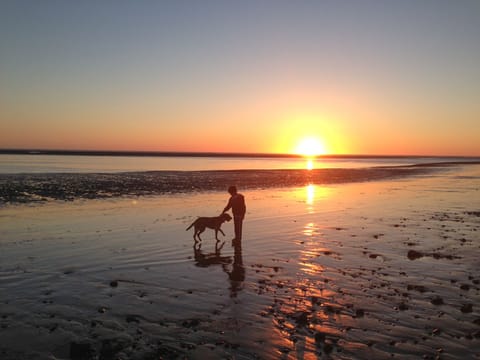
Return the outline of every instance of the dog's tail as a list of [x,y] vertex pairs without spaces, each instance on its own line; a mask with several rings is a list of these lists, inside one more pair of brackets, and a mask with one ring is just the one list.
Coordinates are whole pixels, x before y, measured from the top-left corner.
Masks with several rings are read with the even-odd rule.
[[187,231],[193,227],[195,223],[194,221],[190,226],[186,228],[186,232]]

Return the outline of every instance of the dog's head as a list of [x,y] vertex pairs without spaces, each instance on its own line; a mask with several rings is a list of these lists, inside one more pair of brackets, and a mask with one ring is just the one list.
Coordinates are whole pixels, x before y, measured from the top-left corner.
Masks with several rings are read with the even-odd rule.
[[224,213],[220,216],[223,222],[232,220],[232,218],[228,213]]

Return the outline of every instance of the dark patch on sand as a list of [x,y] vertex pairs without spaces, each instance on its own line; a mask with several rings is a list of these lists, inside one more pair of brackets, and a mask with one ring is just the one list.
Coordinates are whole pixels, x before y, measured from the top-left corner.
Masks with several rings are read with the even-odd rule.
[[17,203],[44,202],[50,200],[64,200],[108,198],[124,196],[142,196],[207,191],[223,191],[232,183],[242,184],[243,189],[253,189],[279,187],[302,186],[309,184],[323,184],[346,183],[390,179],[423,174],[433,171],[433,168],[423,167],[379,167],[377,168],[347,169],[325,169],[303,170],[292,169],[282,170],[235,170],[213,171],[161,171],[118,173],[61,173],[39,174],[0,174],[0,203]]
[[425,253],[413,250],[409,250],[407,254],[407,257],[411,260],[415,260],[424,257],[431,257],[435,259],[445,259],[449,260],[460,259],[463,257],[453,255],[451,254],[443,254],[435,252],[433,253]]

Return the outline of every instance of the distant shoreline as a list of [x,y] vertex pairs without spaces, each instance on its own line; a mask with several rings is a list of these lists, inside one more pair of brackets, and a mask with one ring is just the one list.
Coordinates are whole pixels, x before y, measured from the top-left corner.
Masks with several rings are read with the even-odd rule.
[[290,187],[302,187],[310,184],[321,185],[387,180],[428,174],[441,169],[437,167],[421,167],[400,166],[396,167],[383,167],[356,169],[325,169],[303,170],[221,170],[199,171],[159,171],[112,173],[81,173],[19,174],[0,174],[0,205],[4,204],[42,202],[53,200],[63,200],[113,198],[124,196],[142,196],[210,191],[224,191],[232,184],[241,184],[241,190]]
[[[49,155],[72,156],[116,156],[120,157],[124,156],[133,157],[203,157],[236,158],[303,158],[307,156],[297,154],[255,153],[227,152],[193,152],[171,151],[123,151],[101,150],[85,150],[31,149],[0,149],[0,155]],[[427,158],[438,159],[436,158],[451,159],[479,159],[480,156],[430,155],[380,155],[346,154],[330,154],[326,155],[317,155],[312,157],[320,159],[372,159],[376,158],[381,159]]]
[[0,207],[10,204],[47,202],[53,200],[72,201],[78,199],[96,199],[145,196],[212,191],[224,191],[230,184],[241,184],[242,190],[275,188],[302,187],[308,185],[325,185],[380,181],[428,175],[451,166],[462,165],[480,165],[479,161],[473,162],[453,162],[422,164],[402,166],[383,166],[364,168],[338,168],[320,169],[232,170],[180,171],[153,171],[110,173],[38,173],[0,174]]

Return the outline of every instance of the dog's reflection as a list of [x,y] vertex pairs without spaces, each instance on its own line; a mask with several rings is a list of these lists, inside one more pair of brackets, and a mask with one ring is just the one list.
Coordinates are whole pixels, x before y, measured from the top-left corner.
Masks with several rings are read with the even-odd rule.
[[220,243],[218,240],[215,244],[215,251],[212,253],[204,253],[201,249],[201,243],[195,243],[193,247],[194,251],[194,256],[196,263],[195,265],[201,267],[207,267],[211,265],[220,265],[231,264],[232,260],[231,256],[221,256],[220,252],[225,244],[225,242]]
[[234,248],[233,263],[232,260],[232,256],[222,256],[221,252],[226,242],[215,242],[215,251],[211,253],[204,253],[201,249],[201,243],[195,243],[193,247],[194,253],[195,265],[201,267],[207,267],[213,265],[221,265],[223,270],[228,276],[230,284],[230,297],[236,297],[238,292],[242,289],[243,283],[245,279],[245,269],[243,263],[241,241],[234,242]]

